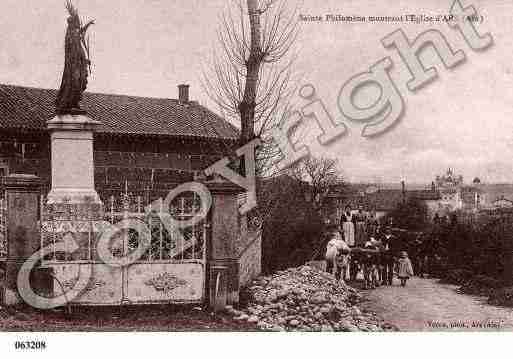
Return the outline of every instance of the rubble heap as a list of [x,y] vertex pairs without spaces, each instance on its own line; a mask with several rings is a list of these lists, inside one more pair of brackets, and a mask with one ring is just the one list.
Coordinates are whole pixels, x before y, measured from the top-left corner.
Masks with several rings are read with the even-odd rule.
[[256,324],[261,330],[284,331],[377,331],[392,330],[372,313],[363,313],[356,304],[360,301],[361,297],[355,289],[336,280],[334,276],[318,269],[306,265],[278,272],[270,276],[260,277],[253,281],[247,289],[248,301],[248,306],[240,311],[229,306],[228,311],[238,320],[243,320]]

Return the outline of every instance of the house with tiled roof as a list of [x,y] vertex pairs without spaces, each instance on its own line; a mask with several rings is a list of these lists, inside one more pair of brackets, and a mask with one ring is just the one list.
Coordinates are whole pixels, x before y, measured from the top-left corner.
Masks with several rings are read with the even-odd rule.
[[330,218],[340,218],[343,211],[348,205],[354,212],[361,208],[364,212],[374,212],[378,219],[383,217],[395,209],[401,204],[411,199],[419,200],[425,203],[429,210],[437,207],[441,197],[440,192],[435,189],[433,184],[430,188],[422,189],[407,189],[407,185],[403,182],[394,188],[385,187],[379,184],[346,184],[342,186],[333,186],[329,192],[326,212]]
[[[207,167],[230,152],[237,143],[238,129],[197,102],[189,100],[189,85],[179,85],[179,99],[155,98],[84,92],[81,106],[92,119],[101,122],[94,135],[94,147],[95,185],[100,196],[127,188],[131,191],[158,191],[160,187],[169,189],[169,185],[191,180],[195,173]],[[50,144],[46,122],[55,116],[54,102],[58,90],[34,88],[0,84],[0,176],[12,173],[27,173],[37,175],[49,184],[50,178]]]
[[379,216],[393,210],[398,204],[402,203],[404,197],[401,190],[391,189],[380,189],[370,192],[359,192],[348,198],[344,203],[345,206],[349,206],[354,209],[362,208],[366,211],[376,211]]
[[506,203],[501,200],[513,201],[513,184],[502,183],[492,184],[481,183],[475,186],[483,193],[485,199],[484,203],[482,207],[487,208],[494,208],[499,207]]
[[504,197],[500,197],[502,198],[499,198],[493,202],[492,201],[491,207],[494,209],[513,208],[513,201],[508,199]]

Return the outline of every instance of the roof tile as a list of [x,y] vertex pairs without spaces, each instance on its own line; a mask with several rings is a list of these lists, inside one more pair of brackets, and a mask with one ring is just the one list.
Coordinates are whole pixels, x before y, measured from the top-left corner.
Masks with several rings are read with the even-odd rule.
[[[182,103],[175,99],[152,98],[132,96],[94,93],[84,92],[81,104],[91,118],[103,122],[97,132],[104,133],[142,135],[167,135],[185,137],[217,138],[235,140],[238,136],[238,129],[223,119],[196,102]],[[0,128],[12,129],[45,130],[47,121],[55,115],[54,101],[58,90],[32,88],[0,84]]]

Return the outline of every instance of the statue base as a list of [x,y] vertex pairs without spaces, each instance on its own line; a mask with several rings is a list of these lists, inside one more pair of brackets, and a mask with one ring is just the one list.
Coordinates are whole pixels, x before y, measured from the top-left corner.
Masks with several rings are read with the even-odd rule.
[[77,109],[72,109],[77,111],[77,113],[71,114],[73,113],[59,114],[47,122],[47,128],[53,132],[71,130],[78,131],[82,131],[93,132],[102,122],[94,120],[87,116],[85,110]]
[[77,107],[78,108],[64,109],[58,109],[56,110],[56,114],[59,116],[72,115],[70,116],[79,115],[86,115],[87,113],[87,111]]
[[52,190],[48,193],[47,200],[47,204],[100,204],[102,203],[98,194],[95,190],[87,189],[65,188],[57,188]]
[[92,119],[85,115],[75,115],[67,114],[57,116],[47,122],[47,126],[50,131],[51,143],[51,157],[52,187],[48,197],[48,204],[63,203],[102,203],[94,187],[93,135],[94,130],[101,123]]

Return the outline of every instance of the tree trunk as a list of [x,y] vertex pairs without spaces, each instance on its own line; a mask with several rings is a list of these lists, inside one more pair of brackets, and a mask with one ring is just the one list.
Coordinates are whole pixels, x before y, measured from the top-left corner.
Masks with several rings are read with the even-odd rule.
[[258,0],[247,0],[247,5],[249,17],[251,38],[250,41],[250,53],[246,63],[246,70],[247,70],[245,87],[243,99],[239,106],[239,110],[241,118],[241,129],[240,142],[241,146],[253,140],[255,136],[255,118],[256,95],[259,72],[262,60],[261,37],[260,11],[258,7]]

